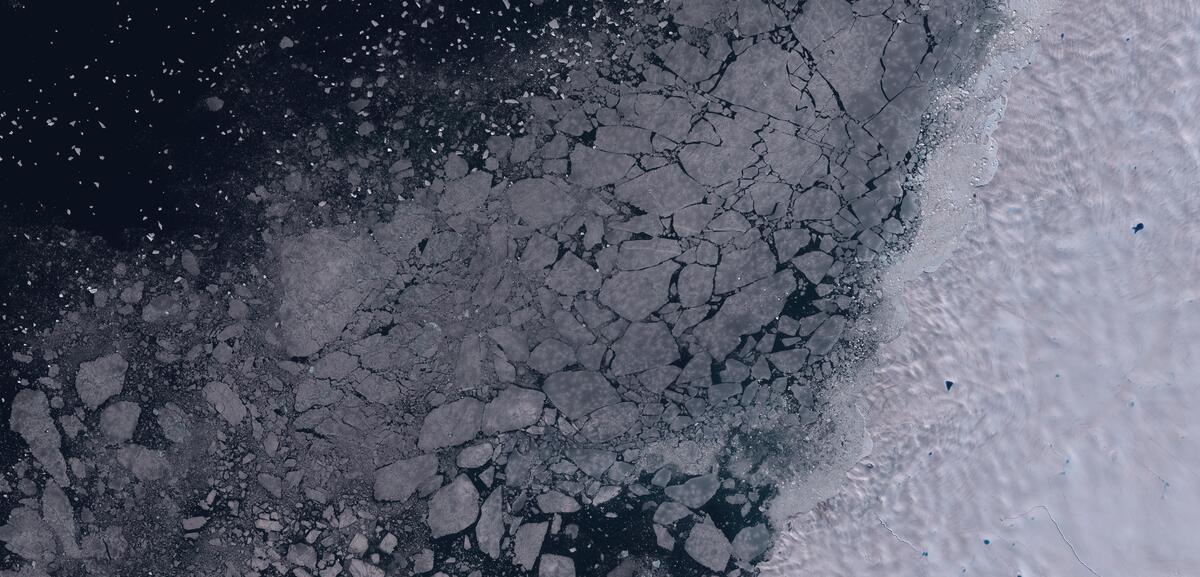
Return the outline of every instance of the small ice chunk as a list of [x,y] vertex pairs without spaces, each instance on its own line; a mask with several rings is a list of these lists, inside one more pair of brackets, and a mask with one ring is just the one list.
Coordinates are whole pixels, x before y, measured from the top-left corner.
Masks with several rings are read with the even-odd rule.
[[484,407],[482,418],[482,429],[485,434],[491,434],[522,429],[533,425],[541,417],[546,395],[539,391],[517,387],[510,387],[503,390],[490,402]]
[[504,535],[502,490],[494,490],[484,502],[480,510],[480,515],[475,529],[476,537],[480,549],[491,558],[495,559],[499,558],[501,539]]
[[418,447],[427,451],[459,445],[473,439],[480,430],[483,406],[480,401],[468,397],[437,407],[426,416],[419,435]]
[[669,216],[678,209],[701,202],[705,195],[704,188],[684,173],[677,163],[673,163],[648,172],[636,178],[616,185],[615,195],[618,200],[630,203],[646,212],[660,216]]
[[187,441],[191,437],[189,418],[180,407],[173,403],[168,403],[157,410],[157,423],[164,436],[170,441],[174,443],[182,443]]
[[574,449],[567,452],[567,457],[578,467],[589,475],[600,480],[607,469],[616,461],[616,454],[610,451],[595,449]]
[[466,469],[473,469],[478,468],[490,461],[493,451],[493,446],[489,443],[486,442],[466,447],[460,451],[456,458],[456,464],[459,468]]
[[121,447],[117,453],[117,462],[130,470],[137,479],[144,481],[157,481],[166,475],[170,466],[166,458],[161,451],[154,450],[135,444],[128,444]]
[[507,326],[500,326],[488,330],[488,336],[498,345],[511,362],[525,362],[529,356],[529,351],[525,336],[523,333]]
[[654,514],[653,519],[654,523],[666,526],[674,523],[691,515],[691,511],[682,505],[673,501],[666,501],[658,506]]
[[374,498],[383,501],[397,501],[402,502],[408,500],[418,487],[437,473],[438,459],[433,455],[423,455],[400,460],[375,470],[374,485]]
[[639,321],[661,308],[669,301],[670,280],[679,266],[672,262],[666,262],[647,269],[631,271],[620,271],[605,281],[599,295],[599,301],[623,317],[632,321]]
[[632,433],[636,434],[640,426],[641,411],[638,405],[632,402],[623,402],[600,408],[589,415],[586,423],[580,429],[581,433],[589,440],[597,443],[607,441],[627,433]]
[[539,567],[538,577],[576,577],[575,566],[573,559],[564,556],[549,554],[541,556]]
[[184,269],[189,275],[194,276],[198,275],[200,272],[199,261],[195,254],[188,250],[183,250],[181,257],[181,264]]
[[612,364],[612,372],[618,376],[635,373],[673,363],[680,358],[678,346],[666,323],[660,322],[632,323],[612,347],[615,354]]
[[543,228],[559,222],[572,214],[575,210],[577,203],[558,182],[540,178],[532,178],[517,181],[510,186],[506,193],[513,211],[524,223],[534,228]]
[[810,251],[796,257],[791,260],[792,264],[801,272],[808,281],[814,284],[819,284],[823,279],[832,266],[834,259],[831,255],[818,251]]
[[478,517],[480,510],[479,493],[469,479],[464,475],[460,475],[434,493],[429,502],[427,521],[433,539],[461,532],[474,524]]
[[291,564],[312,569],[316,568],[317,556],[315,549],[311,546],[305,543],[294,543],[289,546],[286,556],[286,558]]
[[543,388],[553,404],[570,419],[578,419],[601,407],[620,402],[620,397],[602,374],[591,371],[568,371],[551,374],[546,380]]
[[353,554],[358,555],[365,553],[369,545],[368,538],[361,532],[355,534],[348,546],[348,550]]
[[522,524],[517,530],[514,541],[513,552],[513,562],[526,571],[532,571],[541,550],[548,526],[546,522]]
[[129,365],[119,353],[111,353],[90,361],[81,363],[75,379],[75,386],[80,398],[88,408],[93,410],[101,405],[109,398],[120,393],[123,387],[126,373]]
[[776,268],[776,260],[775,256],[765,242],[760,240],[743,250],[733,249],[722,250],[721,258],[716,271],[714,292],[721,294],[737,289],[773,274]]
[[237,426],[245,418],[247,411],[239,397],[226,383],[214,381],[207,384],[203,390],[204,397],[214,408],[230,425]]
[[268,473],[260,473],[257,477],[259,484],[271,495],[276,498],[280,498],[282,496],[283,488],[283,482],[279,477]]
[[557,339],[547,339],[536,346],[529,356],[528,363],[531,368],[543,374],[550,374],[561,370],[574,363],[576,359],[574,348]]
[[359,559],[350,559],[348,569],[350,577],[385,577],[385,572],[380,568],[376,566]]
[[659,525],[655,525],[653,526],[656,538],[656,542],[658,546],[668,551],[673,551],[675,546],[675,540],[667,529]]
[[575,499],[558,491],[550,491],[537,496],[536,500],[539,508],[542,512],[547,514],[562,513],[573,513],[580,510],[580,505]]
[[428,572],[432,570],[434,566],[434,554],[432,550],[428,549],[424,549],[418,553],[417,553],[412,556],[413,568],[414,573],[420,574]]
[[132,439],[137,426],[141,411],[140,407],[137,403],[126,401],[119,401],[109,405],[101,413],[99,426],[102,434],[112,443],[122,443]]
[[685,550],[690,557],[698,563],[715,572],[723,572],[727,566],[731,553],[731,544],[722,532],[710,522],[703,522],[693,527],[685,544]]
[[715,213],[715,206],[711,204],[695,204],[676,211],[672,219],[672,227],[679,236],[684,237],[698,235],[712,219]]
[[601,276],[599,272],[572,253],[567,253],[555,264],[546,280],[546,285],[560,294],[570,296],[581,292],[598,290],[601,285]]
[[61,453],[61,436],[52,419],[48,401],[44,393],[38,390],[24,389],[16,394],[11,403],[9,425],[11,430],[17,433],[25,440],[33,455],[45,470],[63,486],[69,486],[65,461]]
[[814,187],[796,196],[793,202],[792,212],[795,219],[800,221],[811,220],[825,220],[833,218],[841,207],[841,201],[836,193],[826,188]]
[[715,494],[720,484],[718,477],[714,473],[690,479],[682,484],[668,487],[664,490],[667,496],[693,509],[698,509],[704,506]]
[[770,545],[770,531],[764,523],[741,529],[732,541],[732,551],[734,556],[741,561],[750,563],[766,552]]
[[656,238],[645,240],[632,240],[622,243],[618,251],[617,266],[623,270],[637,270],[651,267],[676,257],[683,253],[679,242],[672,239]]
[[683,268],[677,279],[677,290],[681,305],[688,308],[700,306],[708,302],[713,294],[715,271],[713,267],[692,263]]
[[578,144],[570,155],[571,175],[570,182],[586,188],[600,187],[615,183],[623,179],[634,165],[634,161],[632,157],[626,155],[603,151]]

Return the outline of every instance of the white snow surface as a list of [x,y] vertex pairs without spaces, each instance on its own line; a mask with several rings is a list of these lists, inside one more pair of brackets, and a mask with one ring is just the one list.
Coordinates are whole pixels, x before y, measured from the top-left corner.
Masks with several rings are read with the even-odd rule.
[[[940,151],[930,166],[930,195],[923,206],[924,228],[909,259],[892,268],[895,316],[904,326],[853,384],[868,436],[863,452],[832,496],[792,519],[764,566],[764,575],[950,575],[1087,577],[1196,575],[1200,568],[1200,331],[1200,225],[1200,170],[1200,4],[1183,0],[1065,3],[1046,14],[1029,66],[1014,76],[1003,101],[984,94],[972,100],[1005,112],[991,139],[986,128]],[[1008,75],[1024,54],[998,61],[997,71]],[[989,153],[1000,163],[992,176]]]

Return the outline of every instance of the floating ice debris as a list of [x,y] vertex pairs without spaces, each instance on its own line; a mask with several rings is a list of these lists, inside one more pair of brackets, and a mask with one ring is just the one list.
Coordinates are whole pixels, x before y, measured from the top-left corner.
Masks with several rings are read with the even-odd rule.
[[696,562],[713,571],[720,572],[724,571],[732,552],[731,544],[721,531],[709,522],[699,523],[693,527],[685,544],[685,550]]
[[441,488],[431,497],[428,508],[427,523],[434,539],[457,533],[466,529],[475,523],[480,513],[479,494],[469,479],[464,475],[459,475],[455,480]]
[[119,353],[113,353],[93,360],[81,363],[75,381],[76,389],[81,401],[90,409],[95,409],[104,403],[109,397],[119,394],[123,387],[128,364]]
[[[310,76],[335,108],[290,110],[262,126],[231,112],[211,116],[228,134],[268,136],[274,145],[259,183],[222,201],[264,223],[236,254],[227,239],[138,233],[163,245],[134,266],[75,275],[85,298],[48,340],[64,344],[26,354],[10,427],[29,444],[19,491],[30,494],[37,466],[97,510],[86,519],[86,561],[121,575],[135,567],[115,564],[129,541],[128,563],[169,574],[149,552],[175,546],[164,535],[228,547],[254,535],[253,554],[230,559],[251,574],[376,577],[394,573],[475,576],[520,572],[545,577],[641,573],[648,565],[665,574],[751,573],[774,539],[766,519],[772,485],[794,460],[780,442],[817,421],[822,382],[847,358],[838,345],[859,333],[851,313],[862,297],[864,262],[894,246],[914,214],[900,186],[905,156],[920,126],[908,113],[924,105],[921,88],[959,29],[944,23],[887,44],[891,21],[912,15],[862,16],[862,26],[835,26],[792,3],[640,3],[621,10],[622,30],[602,10],[546,13],[500,0],[486,9],[543,44],[519,47],[502,31],[503,49],[531,56],[514,71],[486,62],[494,77],[474,83],[436,50],[429,61],[408,46],[424,25],[439,36],[458,19],[472,44],[493,35],[491,16],[476,19],[450,4],[408,3],[410,24],[370,22],[371,49],[345,54],[298,18],[287,24],[309,51],[274,27],[255,28],[254,59],[277,43],[299,83]],[[185,103],[223,112],[222,94],[258,94],[249,65],[240,73],[250,93],[210,77]],[[59,536],[14,542],[0,538],[28,562],[64,549]],[[767,38],[790,28],[799,41],[794,50]],[[804,44],[840,29],[830,51]],[[29,531],[37,537],[45,512],[29,511]],[[877,79],[853,68],[881,60]],[[833,1],[844,19],[857,18],[847,4]],[[69,564],[52,575],[80,574]]]

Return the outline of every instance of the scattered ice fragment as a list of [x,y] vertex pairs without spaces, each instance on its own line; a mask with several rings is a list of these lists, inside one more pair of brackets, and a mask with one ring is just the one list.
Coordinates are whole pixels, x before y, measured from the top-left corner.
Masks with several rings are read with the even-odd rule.
[[434,493],[429,502],[427,518],[427,522],[433,538],[438,538],[457,533],[466,529],[476,522],[480,512],[479,493],[469,479],[464,475],[460,475],[451,482]]
[[33,455],[45,470],[63,486],[69,486],[69,479],[67,475],[66,463],[60,451],[61,437],[50,413],[50,408],[45,394],[39,390],[23,389],[16,394],[12,400],[9,424],[10,428],[24,439]]
[[570,419],[578,419],[601,407],[619,402],[620,397],[601,373],[589,371],[568,371],[552,374],[546,379],[543,389],[553,404]]
[[207,384],[203,391],[205,398],[214,408],[230,425],[237,426],[245,418],[247,411],[244,405],[236,393],[226,383],[215,381]]
[[667,496],[693,509],[698,509],[704,506],[715,494],[720,484],[720,480],[714,473],[690,479],[682,484],[668,487],[664,490]]
[[481,401],[467,397],[433,409],[425,418],[419,436],[418,447],[427,451],[459,445],[474,438],[480,430],[483,408]]
[[533,425],[541,417],[546,395],[539,391],[512,386],[503,390],[490,402],[483,408],[481,428],[485,434],[491,434],[522,429]]
[[517,530],[514,541],[513,552],[513,563],[527,571],[532,571],[541,550],[548,526],[546,522],[522,524]]
[[689,556],[698,563],[713,571],[723,572],[731,555],[731,544],[722,532],[709,521],[697,524],[693,527],[685,544],[685,550]]
[[766,552],[770,545],[770,532],[765,524],[757,524],[740,530],[732,542],[733,555],[741,561],[750,563]]
[[550,554],[542,555],[539,566],[538,577],[576,577],[575,566],[573,559],[563,556]]
[[132,440],[141,411],[137,403],[126,401],[120,401],[111,404],[102,411],[100,418],[100,429],[103,435],[111,442],[117,444]]
[[476,525],[476,539],[481,550],[493,559],[499,558],[501,539],[504,534],[502,490],[494,490],[487,498],[481,507],[478,521]]
[[109,398],[120,393],[123,387],[126,373],[129,365],[119,353],[112,353],[80,364],[75,380],[75,386],[80,398],[89,409],[95,409],[105,402]]
[[580,509],[580,505],[575,499],[564,494],[558,491],[550,491],[537,496],[537,501],[538,507],[544,513],[550,514],[559,513],[572,513],[576,512]]
[[400,460],[375,470],[374,485],[374,497],[378,500],[403,502],[409,499],[419,486],[436,474],[438,463],[437,457],[433,455],[423,455]]

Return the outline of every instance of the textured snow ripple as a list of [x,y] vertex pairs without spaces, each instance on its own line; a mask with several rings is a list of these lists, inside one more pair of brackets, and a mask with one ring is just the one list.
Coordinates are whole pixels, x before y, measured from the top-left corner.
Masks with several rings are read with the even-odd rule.
[[1200,429],[1192,415],[1200,400],[1196,381],[1200,335],[1200,268],[1195,251],[1200,197],[1194,191],[1200,154],[1192,121],[1200,116],[1197,8],[1181,1],[1147,3],[1067,3],[1042,32],[1038,58],[1011,86],[1003,125],[996,134],[1000,167],[990,184],[977,189],[978,221],[950,258],[936,271],[915,278],[899,298],[909,320],[901,336],[884,347],[877,364],[860,378],[873,451],[849,472],[842,492],[794,520],[763,570],[767,575],[1189,575],[1200,561],[1193,525],[1200,507]]

